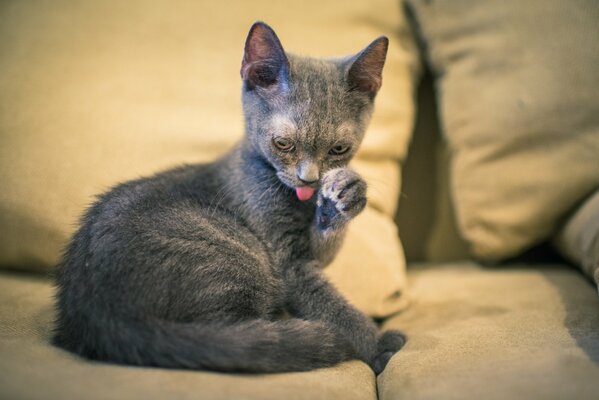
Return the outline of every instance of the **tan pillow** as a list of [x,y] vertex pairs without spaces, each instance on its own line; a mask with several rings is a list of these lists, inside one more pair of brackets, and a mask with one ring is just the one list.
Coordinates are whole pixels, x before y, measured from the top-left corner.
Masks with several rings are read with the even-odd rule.
[[[76,226],[79,216],[96,195],[121,181],[145,175],[183,163],[209,161],[226,151],[242,136],[240,65],[244,41],[251,23],[260,18],[273,26],[287,49],[315,56],[335,56],[355,53],[383,33],[392,39],[382,90],[377,100],[377,111],[366,138],[358,168],[370,178],[371,208],[352,229],[342,255],[330,273],[355,304],[373,314],[395,312],[400,305],[397,294],[404,290],[404,262],[396,232],[388,217],[394,214],[399,188],[399,161],[404,157],[413,119],[412,76],[417,65],[407,27],[395,1],[301,2],[238,1],[215,2],[130,1],[74,2],[60,1],[38,3],[18,2],[2,5],[0,16],[0,135],[0,265],[16,268],[51,269]],[[363,242],[365,228],[374,240]],[[367,272],[373,279],[362,279]]]
[[408,0],[426,46],[428,58],[437,77],[442,125],[451,153],[451,187],[460,229],[476,256],[487,259],[498,259],[512,256],[549,237],[555,230],[560,220],[599,185],[599,53],[596,48],[599,41],[599,2],[593,0],[461,1],[441,0],[435,1]]

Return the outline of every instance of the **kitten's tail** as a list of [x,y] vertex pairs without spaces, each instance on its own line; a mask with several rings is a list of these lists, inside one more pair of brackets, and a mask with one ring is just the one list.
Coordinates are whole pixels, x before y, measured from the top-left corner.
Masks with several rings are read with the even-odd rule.
[[255,320],[231,323],[180,323],[157,321],[151,323],[114,321],[102,326],[100,334],[95,334],[92,343],[73,345],[72,341],[61,340],[60,334],[55,338],[58,344],[84,356],[97,360],[136,365],[221,371],[226,372],[274,372],[301,371],[330,366],[357,357],[349,342],[324,323],[297,319],[288,319],[277,321]]

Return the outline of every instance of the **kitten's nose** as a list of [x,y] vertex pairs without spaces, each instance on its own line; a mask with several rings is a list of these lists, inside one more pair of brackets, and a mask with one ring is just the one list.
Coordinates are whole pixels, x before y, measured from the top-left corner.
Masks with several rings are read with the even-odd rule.
[[319,169],[317,163],[306,161],[299,164],[297,171],[297,177],[302,183],[307,184],[312,184],[316,183],[319,179]]

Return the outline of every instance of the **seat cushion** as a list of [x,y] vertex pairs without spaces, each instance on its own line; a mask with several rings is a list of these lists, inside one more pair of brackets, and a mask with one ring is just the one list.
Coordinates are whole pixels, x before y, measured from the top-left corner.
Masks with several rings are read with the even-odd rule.
[[378,389],[381,400],[405,399],[596,399],[599,392],[599,299],[594,287],[578,270],[563,265],[512,265],[497,269],[486,268],[474,263],[458,263],[445,265],[420,265],[409,270],[409,280],[414,301],[412,307],[402,314],[387,321],[383,327],[403,330],[409,335],[406,347],[393,357],[386,369],[378,378]]
[[53,316],[52,302],[54,291],[49,279],[22,273],[0,272],[0,399],[145,399],[293,399],[376,399],[375,376],[366,364],[357,361],[345,363],[336,367],[308,372],[265,375],[242,375],[120,366],[87,361],[55,347],[50,344]]

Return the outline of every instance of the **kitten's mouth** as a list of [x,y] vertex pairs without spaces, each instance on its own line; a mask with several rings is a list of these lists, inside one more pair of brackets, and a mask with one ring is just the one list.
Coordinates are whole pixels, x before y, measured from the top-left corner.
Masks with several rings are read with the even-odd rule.
[[314,195],[318,189],[317,184],[314,186],[296,186],[299,182],[295,181],[291,179],[285,174],[279,171],[278,170],[277,175],[282,183],[286,186],[295,190],[296,195],[299,200],[303,202],[309,201]]
[[296,194],[299,200],[303,202],[310,200],[316,191],[316,189],[312,187],[306,186],[295,187]]

